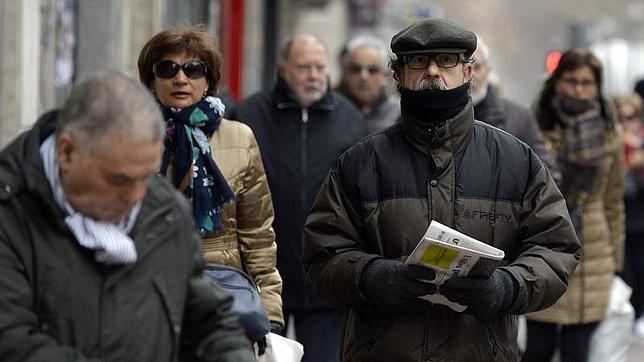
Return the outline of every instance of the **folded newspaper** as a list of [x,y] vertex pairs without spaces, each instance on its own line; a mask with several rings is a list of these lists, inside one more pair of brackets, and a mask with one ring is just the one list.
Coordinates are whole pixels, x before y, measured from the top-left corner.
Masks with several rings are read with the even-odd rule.
[[[503,251],[453,229],[433,220],[430,224],[425,234],[412,253],[407,259],[406,263],[432,268],[436,271],[436,278],[430,282],[440,286],[449,278],[459,276],[489,277],[501,262],[504,257]],[[464,311],[467,307],[451,301],[441,294],[430,294],[419,298],[438,304],[443,304],[458,312]]]

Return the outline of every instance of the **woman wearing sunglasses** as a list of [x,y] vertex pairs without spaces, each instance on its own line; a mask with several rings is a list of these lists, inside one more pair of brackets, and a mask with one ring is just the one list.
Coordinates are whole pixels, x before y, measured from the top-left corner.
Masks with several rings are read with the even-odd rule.
[[203,241],[204,258],[207,263],[228,265],[246,271],[259,287],[262,300],[267,310],[273,329],[283,328],[281,292],[282,286],[281,278],[276,268],[276,250],[275,235],[272,228],[273,216],[272,200],[257,143],[250,128],[241,123],[224,119],[224,105],[215,95],[221,75],[221,57],[214,39],[207,32],[195,27],[182,27],[167,30],[157,34],[145,44],[139,55],[138,66],[140,80],[153,92],[161,107],[167,127],[161,174],[167,175],[172,183],[191,201],[195,220]]

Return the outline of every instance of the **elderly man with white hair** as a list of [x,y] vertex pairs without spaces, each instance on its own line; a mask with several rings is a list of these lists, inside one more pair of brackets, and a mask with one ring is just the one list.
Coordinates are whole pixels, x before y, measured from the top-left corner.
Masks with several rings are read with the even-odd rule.
[[396,123],[400,116],[400,109],[399,100],[387,91],[388,78],[391,74],[386,65],[389,54],[383,41],[372,36],[362,35],[350,39],[341,55],[342,76],[340,85],[338,87],[338,92],[350,99],[363,115],[368,134],[373,133],[384,129]]

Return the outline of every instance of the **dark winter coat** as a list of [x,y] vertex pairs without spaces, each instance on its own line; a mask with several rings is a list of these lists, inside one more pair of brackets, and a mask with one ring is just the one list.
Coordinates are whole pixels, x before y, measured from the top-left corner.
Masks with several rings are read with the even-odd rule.
[[254,361],[248,342],[230,309],[233,300],[217,286],[202,276],[203,262],[199,239],[186,200],[159,176],[152,178],[137,221],[130,235],[135,243],[138,256],[136,263],[123,266],[106,266],[95,261],[94,252],[81,246],[65,224],[62,212],[55,202],[44,173],[39,151],[40,144],[55,128],[56,116],[50,113],[35,125],[34,129],[22,135],[0,154],[0,361]]
[[[361,109],[368,134],[370,134],[381,131],[393,125],[399,121],[400,115],[400,100],[396,97],[388,95],[384,86],[381,95],[378,99],[373,107],[366,109]],[[353,97],[347,85],[342,83],[338,86],[337,91],[351,101],[356,107],[360,108],[357,101]]]
[[561,175],[551,153],[546,146],[543,134],[537,121],[530,110],[506,98],[498,96],[492,88],[488,86],[486,97],[474,106],[474,118],[498,128],[505,130],[530,146],[546,165],[556,183],[559,185],[561,181]]
[[[427,139],[428,132],[411,122],[403,112],[402,124],[366,138],[340,157],[323,185],[307,220],[305,238],[304,261],[309,277],[322,297],[336,304],[351,308],[343,349],[343,361],[517,361],[517,314],[542,309],[554,303],[566,290],[568,279],[580,259],[579,246],[562,196],[542,163],[531,149],[511,135],[473,119],[472,105],[468,104],[461,113],[438,129],[438,142],[430,143]],[[423,236],[432,219],[505,251],[504,270],[512,275],[518,286],[517,295],[507,314],[486,317],[454,312],[450,308],[421,301],[409,303],[390,308],[367,299],[359,289],[359,280],[365,266],[374,258],[405,259]]]
[[283,80],[279,79],[274,89],[257,93],[237,106],[230,118],[238,119],[250,126],[258,142],[273,199],[275,214],[274,226],[277,244],[277,266],[283,281],[282,300],[286,311],[300,311],[311,310],[323,306],[310,284],[306,281],[302,264],[302,242],[305,219],[321,184],[337,157],[365,135],[364,123],[358,110],[345,98],[330,91],[320,100],[307,108],[302,108],[294,99],[292,92]]

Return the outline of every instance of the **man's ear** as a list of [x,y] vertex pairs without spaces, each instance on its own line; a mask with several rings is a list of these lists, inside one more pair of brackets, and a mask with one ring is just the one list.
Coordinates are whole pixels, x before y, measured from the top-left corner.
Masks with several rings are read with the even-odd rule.
[[463,83],[466,83],[472,79],[473,75],[473,66],[472,64],[468,62],[469,63],[464,63],[463,70],[464,79]]
[[72,135],[68,133],[61,133],[58,138],[57,143],[57,155],[58,161],[60,168],[63,172],[71,167],[78,157],[78,147]]

